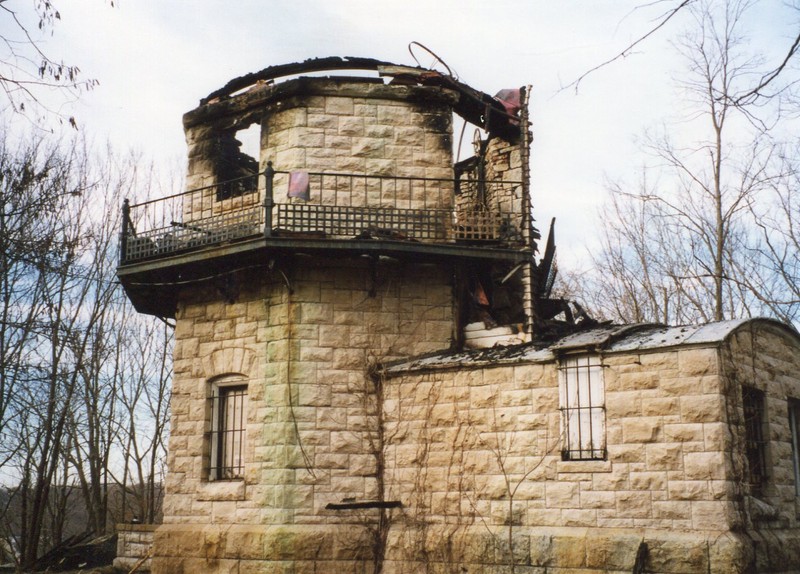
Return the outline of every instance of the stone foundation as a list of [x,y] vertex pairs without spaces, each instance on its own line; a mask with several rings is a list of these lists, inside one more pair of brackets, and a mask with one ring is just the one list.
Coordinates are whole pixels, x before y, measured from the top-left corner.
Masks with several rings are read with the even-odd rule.
[[[424,532],[408,532],[394,536],[384,573],[431,572],[508,573],[513,555],[514,573],[531,574],[609,572],[633,572],[638,559],[646,572],[667,574],[700,573],[734,574],[747,572],[747,565],[753,562],[752,545],[746,537],[719,531],[691,532],[673,532],[644,529],[524,528],[494,528],[490,531],[482,525],[474,525],[466,529],[454,529],[445,525],[439,525]],[[410,541],[420,541],[421,536],[426,542],[415,545]],[[509,551],[509,534],[513,543]],[[392,553],[398,558],[392,561]]]
[[322,526],[277,526],[217,525],[197,526],[195,525],[162,525],[156,532],[153,571],[172,574],[236,573],[243,574],[290,572],[297,574],[328,572],[342,574],[359,573],[368,574],[373,571],[373,555],[369,532],[363,527],[342,525],[334,528]]
[[[754,536],[721,531],[677,532],[648,529],[549,528],[505,527],[488,529],[482,525],[459,527],[438,524],[423,528],[393,528],[388,539],[382,574],[509,573],[512,554],[515,574],[631,573],[638,558],[648,574],[743,574],[749,572],[787,573],[794,571],[789,565],[798,563],[800,536],[786,532],[763,532]],[[173,574],[238,573],[348,574],[353,573],[370,574],[374,573],[373,530],[366,526],[218,526],[164,525],[157,530],[153,571]],[[513,542],[509,553],[509,533]]]
[[114,567],[129,571],[141,562],[137,572],[150,572],[152,559],[148,557],[152,551],[154,534],[158,525],[150,524],[135,524],[123,523],[116,526],[118,536],[117,543],[117,555],[114,561]]

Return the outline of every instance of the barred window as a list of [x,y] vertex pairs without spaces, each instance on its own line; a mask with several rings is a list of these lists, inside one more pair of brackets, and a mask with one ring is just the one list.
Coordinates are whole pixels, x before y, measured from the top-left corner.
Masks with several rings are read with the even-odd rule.
[[242,478],[244,474],[244,452],[246,433],[247,384],[225,384],[219,383],[212,386],[211,407],[210,457],[209,474],[209,480],[224,480]]
[[791,437],[795,486],[796,495],[800,497],[800,400],[792,398],[788,400],[788,409]]
[[767,479],[766,464],[766,442],[764,438],[764,392],[753,387],[742,386],[742,402],[744,415],[745,437],[745,451],[749,469],[749,481],[752,495],[761,495]]
[[562,460],[601,460],[606,458],[605,407],[605,393],[602,367],[599,357],[595,355],[566,356],[561,362],[560,371],[560,404],[563,442]]

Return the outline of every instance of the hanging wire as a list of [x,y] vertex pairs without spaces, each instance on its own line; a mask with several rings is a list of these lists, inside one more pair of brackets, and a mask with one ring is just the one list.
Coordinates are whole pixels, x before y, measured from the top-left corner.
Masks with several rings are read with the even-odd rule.
[[[458,80],[458,74],[452,70],[448,64],[428,47],[417,41],[411,41],[408,46],[409,53],[418,66],[423,68],[432,69],[437,62],[443,66],[447,70],[447,75],[456,80]],[[433,57],[433,62],[428,66],[424,66],[422,65],[414,52],[414,47],[420,48]],[[461,129],[456,154],[456,161],[461,160],[461,148],[466,127],[466,122],[464,122]]]
[[452,71],[452,70],[444,61],[444,60],[427,47],[416,41],[409,42],[408,49],[410,54],[419,67],[426,67],[420,63],[413,50],[415,46],[423,50],[433,57],[435,59],[430,66],[427,66],[428,69],[433,69],[433,65],[437,62],[441,64],[446,70],[448,75],[454,79],[458,79],[458,75]]
[[462,119],[462,125],[459,137],[457,150],[456,155],[456,162],[461,161],[461,149],[465,133],[466,126],[467,124],[466,120]]

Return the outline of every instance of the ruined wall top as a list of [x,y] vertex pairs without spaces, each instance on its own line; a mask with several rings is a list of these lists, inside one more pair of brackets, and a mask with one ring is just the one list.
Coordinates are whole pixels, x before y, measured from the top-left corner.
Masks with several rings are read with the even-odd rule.
[[[468,121],[507,140],[516,141],[520,135],[520,125],[499,99],[468,86],[452,76],[425,68],[404,66],[368,58],[350,58],[329,57],[310,59],[303,62],[273,66],[235,78],[200,101],[199,107],[183,116],[186,128],[215,116],[223,116],[262,104],[269,100],[289,97],[295,93],[308,93],[304,90],[333,90],[365,82],[373,86],[367,89],[377,97],[401,98],[411,100],[419,98],[426,100],[437,94],[451,102],[454,111]],[[389,80],[361,78],[346,75],[327,78],[296,77],[305,74],[346,70],[353,71],[372,71]]]

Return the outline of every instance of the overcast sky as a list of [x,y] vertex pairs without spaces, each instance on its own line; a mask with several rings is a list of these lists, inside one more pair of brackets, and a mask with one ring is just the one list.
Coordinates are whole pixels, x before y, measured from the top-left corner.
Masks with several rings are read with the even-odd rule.
[[[84,76],[99,79],[100,85],[65,112],[76,116],[83,131],[96,140],[109,139],[116,148],[139,150],[158,163],[183,159],[185,152],[181,117],[205,96],[232,78],[273,65],[324,56],[361,56],[414,65],[407,44],[418,40],[438,54],[463,81],[491,95],[504,88],[532,85],[531,115],[533,124],[532,181],[534,215],[543,229],[552,216],[558,218],[557,235],[562,264],[584,258],[597,228],[596,210],[604,195],[605,178],[634,180],[644,160],[635,140],[644,130],[665,123],[678,130],[682,96],[673,83],[684,65],[670,43],[688,21],[682,15],[628,57],[589,75],[578,89],[560,89],[619,51],[647,31],[671,3],[636,0],[414,0],[385,2],[378,0],[296,0],[291,2],[242,0],[115,0],[113,8],[107,0],[56,0],[61,16],[45,46],[48,52],[80,67]],[[786,48],[798,25],[794,13],[781,11],[782,0],[767,1],[752,17],[755,45],[775,51]],[[8,6],[29,11],[30,0],[8,0]],[[421,65],[433,63],[419,50]]]

